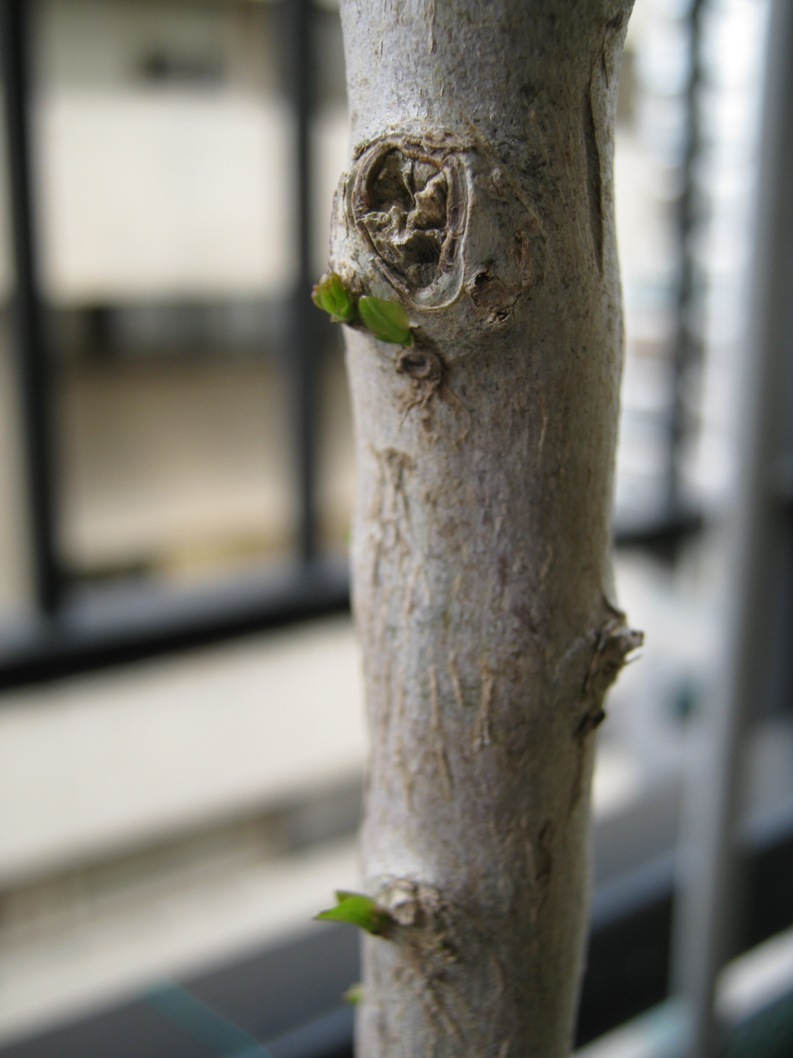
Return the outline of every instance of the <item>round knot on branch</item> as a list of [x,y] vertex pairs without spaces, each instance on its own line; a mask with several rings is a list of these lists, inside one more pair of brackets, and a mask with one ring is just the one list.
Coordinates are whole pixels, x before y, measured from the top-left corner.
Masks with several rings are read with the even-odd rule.
[[370,246],[390,283],[417,301],[437,304],[445,301],[460,279],[454,275],[467,198],[465,182],[459,158],[453,154],[431,152],[417,144],[383,141],[372,146],[360,159],[352,197],[352,211],[356,226]]
[[[330,266],[356,290],[385,302],[399,302],[407,313],[416,343],[438,349],[446,366],[483,347],[483,341],[501,341],[518,319],[527,320],[531,291],[541,282],[544,235],[529,192],[483,142],[427,132],[420,135],[392,131],[360,148],[350,172],[344,175],[337,195]],[[419,368],[418,361],[406,360],[399,367],[414,380],[434,380],[431,367]]]

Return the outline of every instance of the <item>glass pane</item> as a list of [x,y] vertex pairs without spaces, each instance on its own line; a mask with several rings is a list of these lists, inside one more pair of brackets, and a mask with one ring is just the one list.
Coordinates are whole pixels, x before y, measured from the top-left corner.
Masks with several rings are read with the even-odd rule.
[[38,26],[38,114],[44,272],[60,369],[58,393],[64,551],[68,565],[79,579],[133,573],[194,578],[252,562],[282,560],[292,552],[293,512],[288,395],[280,360],[284,300],[293,280],[288,115],[281,93],[276,7],[245,2],[142,4],[128,0],[44,4]]

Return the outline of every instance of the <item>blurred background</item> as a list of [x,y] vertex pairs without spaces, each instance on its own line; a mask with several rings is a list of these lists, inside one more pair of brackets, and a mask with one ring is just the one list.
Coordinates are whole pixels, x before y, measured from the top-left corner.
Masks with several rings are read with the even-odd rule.
[[[355,935],[309,921],[338,887],[356,888],[355,838],[365,746],[345,556],[355,469],[340,336],[309,303],[310,286],[324,269],[331,196],[348,153],[339,13],[331,0],[3,0],[0,234],[0,1057],[185,1058],[202,1055],[332,1058],[349,1054],[352,1014],[340,996],[358,977]],[[616,139],[617,206],[628,339],[617,482],[615,541],[620,600],[647,643],[612,693],[595,782],[595,890],[592,930],[578,1037],[593,1055],[707,1054],[723,1024],[734,1054],[793,1055],[793,686],[791,228],[785,99],[793,98],[793,37],[785,0],[637,0],[624,62]]]

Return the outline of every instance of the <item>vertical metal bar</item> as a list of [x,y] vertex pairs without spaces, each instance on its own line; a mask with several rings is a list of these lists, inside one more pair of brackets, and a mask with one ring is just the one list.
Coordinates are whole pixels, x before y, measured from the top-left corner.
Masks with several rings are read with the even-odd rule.
[[668,459],[666,468],[664,502],[672,513],[680,504],[681,465],[689,420],[686,404],[686,394],[691,382],[692,370],[701,358],[701,342],[693,312],[701,293],[697,288],[697,266],[692,242],[700,217],[700,195],[696,185],[695,166],[701,147],[701,133],[699,107],[699,94],[703,76],[702,65],[702,27],[706,0],[693,0],[688,14],[689,52],[687,76],[684,90],[685,108],[685,127],[681,166],[683,174],[682,189],[677,208],[677,230],[679,265],[675,295],[676,330],[671,361],[672,378],[668,416]]
[[310,132],[313,100],[314,65],[311,46],[312,0],[285,0],[285,53],[287,60],[287,88],[293,124],[292,159],[292,180],[294,199],[293,236],[297,262],[295,286],[290,299],[288,338],[295,427],[293,442],[295,447],[298,507],[297,550],[302,563],[308,563],[316,557],[318,549],[317,534],[318,519],[316,498],[318,417],[316,324],[310,293],[313,280],[311,256],[312,216],[311,186],[313,166]]
[[52,382],[44,336],[35,242],[35,221],[30,154],[29,89],[30,0],[0,0],[0,39],[8,163],[13,256],[15,269],[14,320],[14,341],[21,398],[25,469],[35,599],[40,612],[47,616],[55,615],[61,598],[63,580],[57,556],[56,539],[55,484],[53,461],[51,391]]
[[768,601],[779,572],[779,556],[785,544],[785,519],[774,492],[774,465],[779,456],[784,409],[784,374],[791,349],[791,291],[793,287],[793,201],[788,191],[793,164],[793,6],[789,0],[772,0],[766,57],[759,178],[757,182],[753,254],[745,332],[746,337],[735,442],[736,475],[733,498],[725,517],[722,563],[724,578],[721,642],[697,775],[692,776],[688,799],[690,821],[683,851],[679,918],[676,924],[675,984],[683,1001],[690,1058],[711,1058],[718,1053],[720,1029],[713,1004],[718,976],[730,952],[738,919],[740,863],[736,848],[736,821],[740,805],[744,738],[766,674],[773,613]]

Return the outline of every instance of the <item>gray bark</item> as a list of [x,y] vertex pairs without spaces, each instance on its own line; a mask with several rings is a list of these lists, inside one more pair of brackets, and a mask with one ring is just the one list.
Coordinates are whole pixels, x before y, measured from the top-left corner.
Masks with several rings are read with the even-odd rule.
[[612,143],[618,63],[632,0],[341,0],[354,150],[337,195],[330,264],[354,293],[402,302],[416,343],[410,349],[380,342],[358,325],[346,329],[356,436],[358,491],[353,550],[354,605],[364,664],[371,751],[362,845],[366,889],[392,916],[387,936],[366,938],[364,992],[358,1020],[358,1058],[559,1058],[569,1053],[587,909],[589,785],[603,693],[639,637],[628,630],[611,592],[610,519],[622,351],[621,312],[613,218]]

